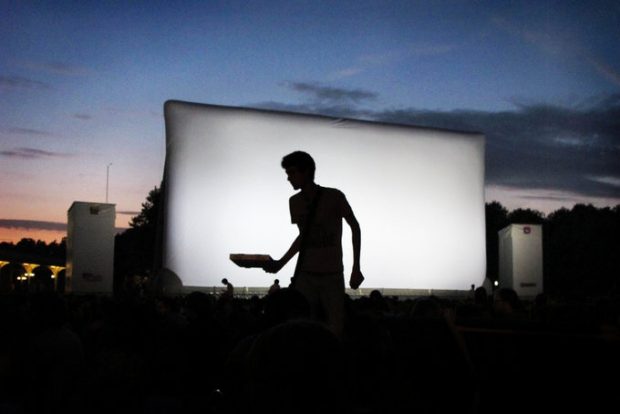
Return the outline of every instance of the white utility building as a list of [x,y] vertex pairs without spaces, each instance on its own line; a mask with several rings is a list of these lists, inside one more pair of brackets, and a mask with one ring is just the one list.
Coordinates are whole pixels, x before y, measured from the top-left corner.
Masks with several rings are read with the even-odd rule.
[[499,287],[513,288],[520,297],[532,297],[543,292],[543,258],[542,235],[542,226],[533,224],[512,224],[499,231]]
[[67,247],[66,291],[78,293],[112,293],[113,287],[114,246],[115,228],[115,204],[75,201],[68,210]]

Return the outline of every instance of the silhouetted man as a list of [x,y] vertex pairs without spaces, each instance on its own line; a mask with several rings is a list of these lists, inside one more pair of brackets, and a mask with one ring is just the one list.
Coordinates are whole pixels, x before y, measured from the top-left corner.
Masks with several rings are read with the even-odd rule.
[[360,227],[344,194],[336,189],[318,186],[314,181],[316,167],[314,161],[310,155],[300,150],[284,156],[281,165],[285,170],[289,182],[295,190],[302,190],[288,199],[292,223],[298,225],[300,233],[281,259],[270,263],[265,268],[265,272],[276,273],[297,253],[302,249],[297,265],[294,288],[300,291],[306,298],[310,304],[313,317],[317,318],[323,312],[329,327],[338,335],[342,333],[344,314],[344,281],[342,257],[342,218],[346,220],[352,231],[353,257],[353,267],[349,283],[352,289],[357,289],[364,279],[360,269],[360,254],[361,234]]
[[225,285],[226,286],[226,290],[222,293],[222,297],[224,297],[232,299],[234,296],[234,286],[225,278],[221,280],[221,283]]
[[273,284],[270,287],[268,291],[268,294],[270,294],[274,293],[280,289],[279,280],[277,279],[275,279]]

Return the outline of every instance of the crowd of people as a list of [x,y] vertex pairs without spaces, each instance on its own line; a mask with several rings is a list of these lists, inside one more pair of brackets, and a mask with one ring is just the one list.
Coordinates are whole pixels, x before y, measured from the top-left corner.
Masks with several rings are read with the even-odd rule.
[[300,412],[305,413],[521,412],[542,407],[553,409],[584,407],[590,411],[603,404],[618,404],[614,382],[605,376],[617,374],[619,366],[619,300],[614,294],[599,298],[549,298],[542,294],[532,301],[523,301],[510,288],[488,293],[482,287],[461,298],[416,297],[402,298],[385,297],[378,291],[354,300],[347,297],[344,336],[335,336],[322,322],[310,319],[310,309],[302,294],[287,287],[275,288],[264,297],[238,298],[225,286],[219,296],[197,292],[173,297],[144,295],[92,296],[45,294],[0,296],[0,412],[18,413],[73,412],[192,413]]

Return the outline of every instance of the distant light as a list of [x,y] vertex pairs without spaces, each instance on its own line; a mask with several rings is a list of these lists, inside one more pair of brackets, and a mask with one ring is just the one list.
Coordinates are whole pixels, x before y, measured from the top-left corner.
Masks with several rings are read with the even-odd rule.
[[62,266],[57,266],[51,265],[47,267],[51,270],[52,273],[51,278],[55,280],[56,279],[58,278],[58,274],[63,270],[66,268]]
[[500,283],[496,280],[495,282],[494,280],[494,286],[498,286],[499,284]]

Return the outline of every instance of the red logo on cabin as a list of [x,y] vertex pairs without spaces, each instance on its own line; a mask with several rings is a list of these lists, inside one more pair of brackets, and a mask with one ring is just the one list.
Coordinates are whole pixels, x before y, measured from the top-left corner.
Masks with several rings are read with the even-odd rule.
[[524,234],[530,234],[531,232],[531,228],[528,226],[524,227],[523,230]]

